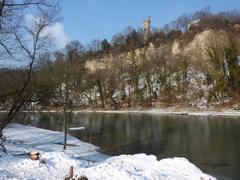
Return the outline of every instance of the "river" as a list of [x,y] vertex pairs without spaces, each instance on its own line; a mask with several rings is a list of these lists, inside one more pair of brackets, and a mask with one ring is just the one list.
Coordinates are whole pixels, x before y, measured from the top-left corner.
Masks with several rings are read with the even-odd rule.
[[[69,127],[85,127],[85,130],[69,131],[70,134],[82,140],[93,144],[100,147],[102,152],[109,155],[132,154],[140,153],[153,154],[159,159],[173,157],[184,157],[199,167],[203,171],[220,179],[240,179],[240,117],[212,116],[167,115],[143,113],[73,113],[68,124]],[[63,113],[21,113],[16,117],[15,121],[22,124],[29,124],[36,127],[60,131],[63,130]]]

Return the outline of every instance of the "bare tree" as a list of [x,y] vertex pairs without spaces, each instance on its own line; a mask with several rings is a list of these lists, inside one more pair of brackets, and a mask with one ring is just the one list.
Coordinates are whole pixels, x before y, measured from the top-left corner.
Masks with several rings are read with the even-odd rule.
[[[54,0],[23,0],[19,1],[9,0],[2,0],[0,4],[0,21],[1,25],[0,30],[0,36],[3,37],[5,36],[8,37],[8,42],[0,41],[0,49],[6,52],[9,60],[19,60],[26,61],[27,65],[25,77],[19,89],[16,90],[14,99],[12,102],[7,114],[4,118],[0,119],[0,136],[3,140],[2,130],[9,124],[16,114],[22,107],[30,98],[29,94],[31,87],[32,72],[33,70],[34,64],[40,57],[40,55],[46,51],[50,44],[51,40],[46,30],[50,26],[57,20],[58,8],[58,2]],[[9,47],[15,47],[13,49]]]
[[101,40],[97,39],[93,39],[95,40],[92,40],[88,46],[89,50],[93,52],[100,52],[101,50]]

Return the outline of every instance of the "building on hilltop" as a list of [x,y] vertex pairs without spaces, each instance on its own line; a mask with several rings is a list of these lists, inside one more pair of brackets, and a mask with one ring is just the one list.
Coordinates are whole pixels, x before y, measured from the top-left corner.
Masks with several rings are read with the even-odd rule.
[[144,29],[143,27],[144,33],[144,41],[146,42],[149,38],[151,30],[151,18],[149,17],[143,21],[143,25]]
[[201,20],[199,19],[197,19],[193,21],[188,25],[188,31],[191,31],[197,28],[199,28]]

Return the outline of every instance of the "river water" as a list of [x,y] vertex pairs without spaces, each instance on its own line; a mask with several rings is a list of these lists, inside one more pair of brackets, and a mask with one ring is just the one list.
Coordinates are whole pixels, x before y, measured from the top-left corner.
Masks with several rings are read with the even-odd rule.
[[[86,130],[69,131],[70,134],[84,141],[89,142],[100,147],[102,152],[109,155],[131,154],[140,153],[152,154],[158,157],[158,159],[173,157],[184,157],[197,166],[206,173],[210,174],[220,179],[240,179],[240,117],[208,116],[169,115],[164,115],[137,113],[76,113],[71,116],[68,125],[70,127],[77,127],[84,126]],[[36,127],[60,131],[63,131],[63,114],[59,113],[22,113],[17,116],[16,121],[22,124],[30,124]]]

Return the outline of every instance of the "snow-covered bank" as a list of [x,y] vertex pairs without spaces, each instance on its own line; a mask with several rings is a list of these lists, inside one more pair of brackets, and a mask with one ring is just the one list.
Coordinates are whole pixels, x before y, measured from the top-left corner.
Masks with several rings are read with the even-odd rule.
[[[16,146],[12,143],[7,143],[6,147],[12,152],[16,154],[21,153],[28,151],[48,152],[57,152],[55,151],[61,152],[63,148],[63,144],[64,134],[60,132],[48,130],[37,128],[30,126],[25,126],[18,124],[10,124],[3,132],[6,137],[12,142],[17,142],[22,145],[20,150],[18,146]],[[68,135],[67,140],[68,145],[66,153],[70,155],[74,155],[74,157],[79,158],[87,158],[93,161],[100,161],[105,160],[108,156],[102,154],[98,152],[99,148],[91,144],[83,142],[78,139]]]
[[239,116],[240,118],[240,111],[234,111],[230,110],[222,111],[191,111],[187,110],[181,111],[168,111],[160,109],[152,109],[154,110],[150,110],[146,111],[146,113],[159,114],[165,114],[182,115],[199,116]]
[[[82,113],[80,112],[86,113],[90,113],[94,112],[99,113],[140,113],[147,114],[166,115],[181,115],[200,116],[223,116],[236,117],[240,117],[240,111],[232,110],[224,110],[220,111],[212,110],[199,110],[179,109],[171,108],[168,108],[164,109],[157,109],[137,110],[133,110],[129,109],[121,110],[95,110],[91,109],[79,110],[74,110],[71,112],[76,113]],[[35,111],[21,111],[24,112],[34,112],[39,113],[37,112],[50,113],[54,113],[63,112],[59,110],[43,110],[39,111],[37,110]],[[0,111],[1,112],[6,112],[4,111]]]
[[[91,179],[162,179],[203,180],[216,179],[205,174],[194,165],[184,158],[179,158],[165,159],[158,161],[155,156],[142,154],[132,155],[123,155],[110,158],[97,152],[98,148],[90,144],[82,142],[74,137],[68,136],[68,143],[69,145],[66,152],[62,152],[63,133],[26,126],[15,124],[11,124],[4,132],[7,138],[6,144],[5,146],[8,153],[0,152],[0,179],[63,179],[68,173],[70,166],[74,166],[74,174],[79,176],[83,175]],[[24,152],[29,152],[34,150],[40,151],[45,162],[45,164],[39,164],[39,162],[28,159],[26,155],[20,155]]]
[[[99,113],[138,113],[149,114],[168,115],[181,115],[198,116],[229,116],[234,117],[232,116],[239,117],[240,117],[240,111],[233,111],[229,110],[223,111],[200,111],[182,110],[163,109],[151,109],[149,110],[90,110],[72,111],[75,113],[85,112],[88,113],[94,112]],[[58,112],[56,111],[41,111],[44,112]]]

